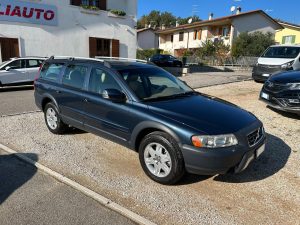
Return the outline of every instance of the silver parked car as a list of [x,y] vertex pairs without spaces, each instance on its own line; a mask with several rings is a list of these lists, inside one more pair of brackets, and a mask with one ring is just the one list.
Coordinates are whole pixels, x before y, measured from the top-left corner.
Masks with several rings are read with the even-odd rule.
[[4,62],[0,64],[0,87],[3,86],[12,86],[17,85],[32,84],[35,78],[42,63],[44,62],[45,58],[33,57],[27,57],[25,58],[13,58],[8,61]]

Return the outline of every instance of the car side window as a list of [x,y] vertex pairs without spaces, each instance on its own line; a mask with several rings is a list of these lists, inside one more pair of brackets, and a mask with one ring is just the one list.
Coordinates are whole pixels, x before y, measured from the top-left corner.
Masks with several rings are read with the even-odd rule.
[[62,69],[64,64],[60,63],[54,63],[50,64],[46,62],[43,66],[40,73],[40,77],[46,80],[57,81],[60,73]]
[[104,90],[109,89],[116,89],[120,91],[122,91],[121,87],[119,85],[116,80],[112,77],[112,75],[105,71],[101,69],[95,68],[93,68],[91,72],[89,83],[89,87],[88,89],[90,92],[102,95]]
[[39,66],[43,63],[42,62],[41,60],[32,59],[28,59],[30,60],[26,60],[26,68],[32,68],[41,67]]
[[62,82],[65,85],[73,87],[79,89],[83,89],[84,85],[85,77],[87,73],[88,69],[88,67],[80,65],[68,65],[65,71]]
[[7,65],[6,64],[6,68],[7,66],[11,68],[12,69],[20,69],[25,68],[25,60],[14,60],[14,61],[10,63]]

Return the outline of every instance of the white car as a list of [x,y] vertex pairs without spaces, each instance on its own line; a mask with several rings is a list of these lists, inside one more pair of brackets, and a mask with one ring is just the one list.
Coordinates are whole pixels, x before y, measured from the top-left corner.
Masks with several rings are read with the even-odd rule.
[[24,58],[13,58],[0,64],[0,87],[7,86],[13,86],[18,85],[31,84],[33,83],[35,78],[42,63],[44,62],[45,58],[33,57],[28,57]]
[[257,64],[253,69],[252,76],[255,81],[265,81],[271,76],[279,72],[291,70],[300,70],[300,45],[275,45],[269,47],[259,58]]

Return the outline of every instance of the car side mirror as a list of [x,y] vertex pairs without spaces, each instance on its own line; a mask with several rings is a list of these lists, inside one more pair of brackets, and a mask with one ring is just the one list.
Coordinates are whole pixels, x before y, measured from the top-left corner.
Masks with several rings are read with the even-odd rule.
[[102,94],[103,98],[111,101],[117,103],[121,103],[126,102],[126,98],[127,99],[125,94],[120,91],[116,89],[105,89]]
[[11,70],[11,67],[7,66],[8,67],[5,67],[6,72],[7,71]]

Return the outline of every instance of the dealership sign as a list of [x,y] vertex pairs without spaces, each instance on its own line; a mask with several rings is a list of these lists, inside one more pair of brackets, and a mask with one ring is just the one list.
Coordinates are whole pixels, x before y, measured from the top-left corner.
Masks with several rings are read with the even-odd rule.
[[0,0],[0,21],[18,22],[23,23],[39,24],[44,25],[57,26],[58,24],[57,11],[57,7],[53,5],[39,4],[30,2],[5,0]]

